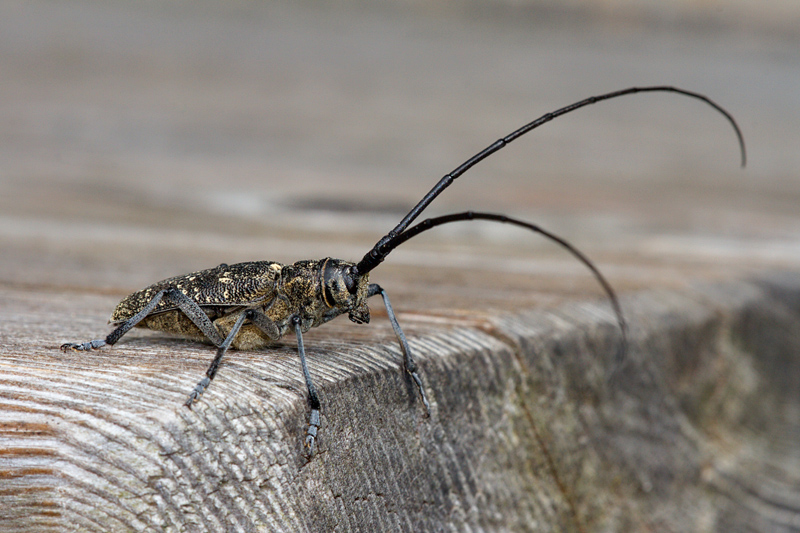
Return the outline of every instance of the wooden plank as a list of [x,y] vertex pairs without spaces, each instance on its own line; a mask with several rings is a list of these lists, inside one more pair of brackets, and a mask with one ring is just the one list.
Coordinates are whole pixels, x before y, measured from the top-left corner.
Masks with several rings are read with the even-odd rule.
[[[324,403],[319,454],[309,463],[301,455],[307,408],[298,362],[291,345],[264,352],[232,352],[205,399],[191,411],[181,405],[211,355],[207,348],[182,341],[143,334],[99,354],[59,353],[59,342],[80,328],[51,318],[69,315],[76,304],[85,312],[100,312],[110,297],[2,287],[3,323],[16,334],[3,340],[0,386],[2,432],[3,528],[18,531],[81,529],[86,531],[175,530],[188,527],[196,531],[242,530],[433,529],[463,528],[529,530],[663,529],[694,530],[731,523],[790,530],[799,511],[792,487],[800,477],[795,437],[800,429],[796,420],[798,383],[784,372],[798,366],[800,309],[787,306],[757,284],[724,284],[632,296],[625,301],[633,323],[631,359],[608,385],[607,378],[617,334],[603,305],[575,302],[549,313],[538,311],[474,318],[471,325],[446,326],[411,338],[434,411],[427,419],[400,367],[401,355],[390,339],[369,343],[318,339],[309,345],[310,363]],[[800,279],[795,276],[771,286],[800,299]]]

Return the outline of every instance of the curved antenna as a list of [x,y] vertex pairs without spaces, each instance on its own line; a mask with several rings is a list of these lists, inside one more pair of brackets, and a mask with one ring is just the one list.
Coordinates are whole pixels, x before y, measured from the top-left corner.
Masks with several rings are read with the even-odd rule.
[[408,240],[426,231],[438,226],[461,221],[484,220],[510,224],[525,228],[540,234],[562,246],[587,267],[588,267],[604,290],[610,301],[618,324],[621,331],[621,342],[617,357],[618,362],[622,360],[627,349],[627,325],[617,296],[610,284],[589,258],[567,241],[537,225],[500,214],[468,211],[427,219],[412,227],[396,237],[391,243],[387,243],[380,251],[384,256],[388,255],[392,250]]
[[703,101],[723,115],[733,127],[737,137],[741,154],[741,167],[746,166],[746,150],[743,136],[733,116],[719,105],[704,95],[670,86],[648,86],[646,87],[633,87],[587,98],[552,112],[548,113],[529,123],[490,145],[467,160],[441,179],[400,222],[397,226],[381,239],[362,259],[355,268],[354,275],[367,273],[383,261],[387,253],[380,252],[388,244],[393,243],[435,198],[455,180],[476,164],[485,159],[518,138],[538,127],[560,116],[583,107],[602,101],[630,94],[645,92],[670,92],[683,95]]

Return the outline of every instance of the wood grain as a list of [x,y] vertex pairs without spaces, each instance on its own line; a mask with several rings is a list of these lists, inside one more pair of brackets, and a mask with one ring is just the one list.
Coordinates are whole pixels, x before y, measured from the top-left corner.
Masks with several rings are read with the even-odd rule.
[[[307,463],[301,453],[307,406],[298,362],[291,346],[257,352],[233,351],[203,401],[191,411],[181,405],[212,354],[203,346],[153,335],[139,336],[96,354],[61,354],[58,343],[78,328],[53,327],[49,316],[69,314],[73,304],[92,315],[111,299],[2,287],[2,309],[19,309],[15,339],[4,339],[0,387],[2,431],[0,526],[7,531],[253,531],[414,530],[465,529],[532,531],[657,530],[722,529],[727,524],[764,530],[794,530],[800,506],[793,497],[798,482],[797,409],[800,342],[800,278],[787,276],[771,283],[706,285],[689,292],[667,291],[634,295],[624,301],[633,323],[631,360],[607,383],[617,333],[605,305],[575,302],[550,312],[532,311],[475,319],[471,326],[451,326],[411,339],[433,407],[432,418],[425,418],[411,385],[400,370],[401,355],[391,342],[318,341],[309,346],[310,366],[321,392],[323,412],[319,454]],[[4,310],[3,324],[16,320]]]

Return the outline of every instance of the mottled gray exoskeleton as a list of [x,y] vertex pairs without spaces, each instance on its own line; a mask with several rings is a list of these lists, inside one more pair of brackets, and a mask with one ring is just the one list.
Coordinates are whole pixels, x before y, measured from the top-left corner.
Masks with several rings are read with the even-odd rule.
[[428,219],[412,227],[408,227],[429,204],[457,178],[474,165],[521,136],[556,117],[599,101],[639,92],[673,92],[701,100],[723,114],[734,128],[740,146],[742,167],[745,163],[744,141],[736,122],[728,112],[703,95],[668,86],[630,88],[589,98],[544,115],[490,145],[444,176],[401,221],[396,227],[385,236],[357,263],[330,258],[299,261],[289,266],[267,260],[222,266],[164,280],[124,298],[113,312],[110,322],[117,327],[105,339],[63,344],[62,350],[89,350],[116,343],[127,331],[136,326],[208,340],[218,347],[216,355],[204,377],[189,395],[187,406],[198,400],[213,379],[228,348],[252,349],[264,346],[281,338],[291,330],[295,333],[311,411],[305,444],[312,455],[320,423],[320,402],[307,366],[302,334],[344,313],[355,323],[369,323],[368,298],[380,294],[403,353],[405,369],[415,383],[426,414],[430,414],[430,406],[408,343],[397,321],[386,293],[379,285],[369,283],[369,272],[379,265],[392,250],[409,239],[433,227],[458,221],[483,220],[512,224],[539,233],[564,247],[591,270],[609,297],[622,334],[617,364],[623,358],[626,344],[626,324],[614,291],[590,260],[566,241],[535,225],[503,215],[469,211]]

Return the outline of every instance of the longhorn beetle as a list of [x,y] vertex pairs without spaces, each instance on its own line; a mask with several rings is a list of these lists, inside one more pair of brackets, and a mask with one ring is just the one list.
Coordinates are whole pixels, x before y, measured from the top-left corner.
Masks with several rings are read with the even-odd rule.
[[431,413],[428,399],[406,338],[397,320],[386,292],[377,284],[369,283],[369,274],[396,248],[408,240],[434,227],[462,221],[485,220],[518,226],[540,234],[563,247],[589,268],[608,296],[621,332],[617,363],[624,357],[627,341],[627,327],[617,296],[602,274],[588,258],[565,240],[531,223],[499,214],[469,211],[431,218],[409,228],[411,224],[442,191],[473,166],[530,131],[562,115],[597,102],[639,92],[670,92],[701,100],[722,114],[732,125],[738,139],[742,168],[746,161],[744,140],[737,123],[725,109],[703,95],[670,86],[650,86],[629,88],[588,98],[544,115],[491,144],[445,175],[391,231],[379,240],[371,250],[357,263],[336,259],[302,260],[288,266],[268,260],[227,265],[167,279],[132,294],[120,301],[109,321],[117,327],[104,339],[61,345],[62,350],[90,350],[114,344],[128,331],[136,326],[207,340],[217,346],[217,353],[205,375],[190,394],[185,404],[189,408],[204,392],[217,373],[221,360],[229,348],[252,349],[266,345],[281,338],[291,330],[295,332],[300,361],[308,393],[310,419],[305,439],[308,455],[312,456],[320,422],[320,401],[307,366],[302,334],[344,313],[355,323],[369,323],[370,316],[367,299],[379,294],[382,298],[390,321],[404,356],[405,369],[415,383],[427,416]]

